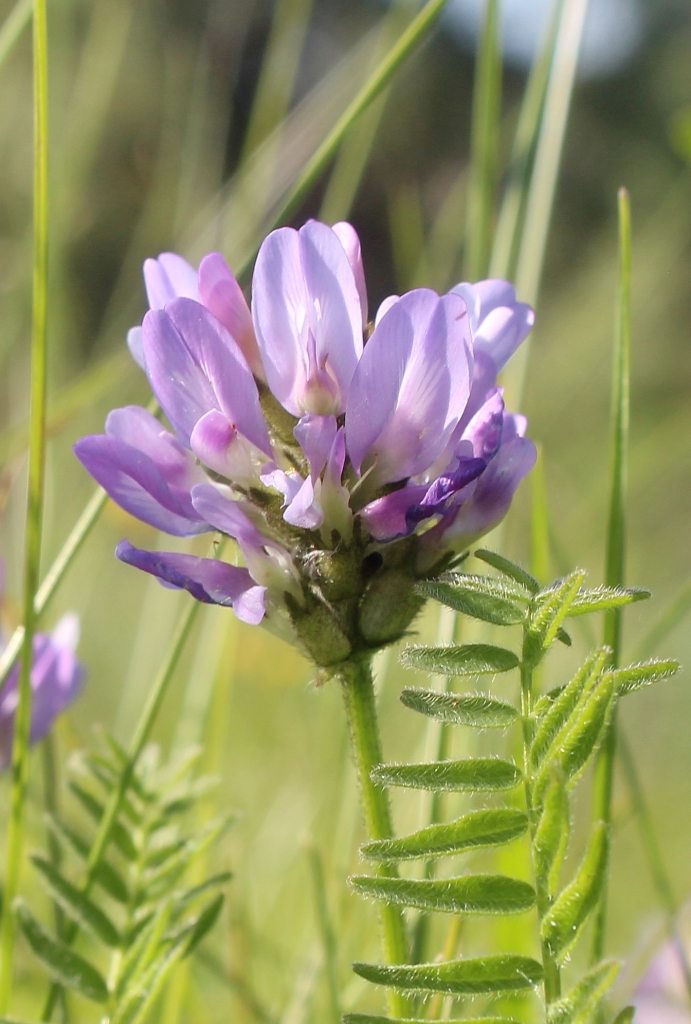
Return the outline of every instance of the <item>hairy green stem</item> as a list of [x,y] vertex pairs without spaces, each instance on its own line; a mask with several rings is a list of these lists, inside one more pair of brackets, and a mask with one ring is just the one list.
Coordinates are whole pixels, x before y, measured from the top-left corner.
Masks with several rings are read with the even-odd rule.
[[[526,807],[530,823],[531,851],[537,825],[534,814],[532,799],[532,780],[530,774],[530,750],[532,739],[532,699],[534,666],[525,659],[521,662],[521,705],[524,771],[524,784]],[[560,970],[546,943],[541,940],[541,954],[544,971],[544,987],[545,1001],[548,1006],[561,996],[561,987]],[[538,920],[540,924],[549,910],[551,903],[550,895],[538,872],[534,872],[536,888]]]
[[0,1015],[7,1012],[12,990],[15,928],[12,904],[18,892],[24,840],[24,809],[29,766],[29,749],[32,701],[31,675],[33,658],[33,642],[36,625],[34,602],[39,583],[44,494],[47,352],[48,204],[48,73],[46,0],[35,0],[33,23],[33,97],[34,119],[33,240],[31,380],[30,437],[25,537],[24,586],[24,629],[19,687],[19,700],[15,718],[15,731],[12,754],[12,784],[3,901],[5,910],[0,928]]
[[[368,658],[349,661],[339,670],[353,753],[361,791],[362,805],[368,836],[371,840],[392,838],[393,832],[389,800],[387,790],[371,780],[372,769],[382,763],[381,746],[377,718],[371,663]],[[385,960],[388,964],[405,963],[408,959],[408,945],[404,914],[401,908],[383,903],[380,908]],[[404,994],[391,990],[388,995],[390,1013],[395,1016],[409,1016],[409,1001]],[[379,867],[379,874],[390,877],[397,875],[397,867],[384,862]]]
[[[158,674],[143,710],[130,745],[127,763],[120,775],[117,786],[111,793],[88,857],[85,880],[82,885],[82,892],[88,894],[93,886],[97,872],[107,849],[114,824],[144,748],[148,740],[173,676],[175,669],[200,607],[200,603],[190,600],[179,622],[165,660]],[[61,989],[60,984],[52,983],[42,1017],[43,1022],[50,1020]],[[78,927],[73,924],[63,937],[68,945],[76,938]]]

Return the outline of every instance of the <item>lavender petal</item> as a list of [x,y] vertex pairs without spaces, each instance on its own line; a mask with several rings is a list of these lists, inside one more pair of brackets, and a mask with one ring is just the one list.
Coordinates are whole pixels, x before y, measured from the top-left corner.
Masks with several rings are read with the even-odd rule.
[[255,626],[262,621],[265,611],[264,602],[265,588],[255,584],[247,569],[230,565],[222,561],[184,554],[161,552],[151,552],[136,548],[124,539],[117,547],[116,556],[122,561],[157,577],[168,586],[186,590],[200,602],[231,606],[239,619]]

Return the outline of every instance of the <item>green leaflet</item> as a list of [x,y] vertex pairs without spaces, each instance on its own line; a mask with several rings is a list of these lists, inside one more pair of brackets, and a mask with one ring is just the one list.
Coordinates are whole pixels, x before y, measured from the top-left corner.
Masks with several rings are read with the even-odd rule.
[[64,944],[53,939],[43,927],[33,916],[28,907],[21,898],[17,898],[12,905],[20,927],[33,952],[48,968],[53,977],[61,984],[68,988],[74,989],[87,998],[99,1003],[105,1003],[108,995],[105,981],[98,970]]
[[396,765],[381,765],[372,770],[371,776],[374,781],[388,785],[433,790],[464,791],[488,791],[509,789],[518,785],[522,777],[520,770],[512,763],[494,758],[436,762],[428,764]]
[[540,584],[536,579],[520,566],[497,553],[484,549],[479,549],[474,552],[476,558],[480,559],[520,585],[531,595],[537,594],[540,590]]
[[[100,822],[104,813],[104,805],[77,783],[71,780],[68,785],[70,789],[79,800],[85,809],[96,822]],[[136,848],[130,835],[120,821],[115,821],[112,826],[111,837],[113,842],[126,859],[133,861],[137,858]]]
[[573,678],[559,694],[544,715],[531,743],[530,756],[531,767],[537,770],[559,740],[559,733],[567,724],[570,718],[575,712],[583,696],[588,693],[601,672],[609,653],[609,648],[600,648],[591,653]]
[[449,692],[444,693],[420,689],[408,688],[403,690],[400,699],[405,706],[428,716],[453,724],[474,726],[479,728],[502,727],[509,726],[519,719],[519,713],[512,705],[481,694],[457,694]]
[[354,972],[369,981],[395,988],[463,995],[472,995],[496,992],[525,990],[539,984],[543,977],[543,967],[532,958],[511,954],[504,954],[486,957],[427,964],[386,966],[357,962],[353,964]]
[[564,736],[559,736],[559,744],[555,743],[555,751],[553,755],[545,759],[535,781],[533,793],[535,803],[539,806],[552,773],[556,769],[562,776],[566,784],[573,782],[582,772],[595,751],[609,720],[615,699],[613,679],[608,673],[601,680],[582,705],[574,725],[567,729]]
[[680,669],[680,664],[675,660],[663,660],[653,659],[648,661],[618,669],[612,670],[616,688],[617,695],[621,697],[660,680],[671,677]]
[[[429,1020],[393,1018],[359,1013],[352,1013],[343,1015],[343,1024],[429,1024]],[[480,1018],[464,1018],[465,1024],[520,1024],[515,1019],[502,1017],[484,1017]],[[463,1023],[454,1019],[449,1019],[447,1024],[461,1024]],[[4,1024],[1,1019],[0,1024]]]
[[401,662],[406,666],[438,674],[454,676],[504,672],[516,668],[519,663],[518,657],[511,651],[503,648],[485,644],[468,644],[440,647],[432,647],[414,646],[404,649],[401,655]]
[[558,586],[541,592],[536,599],[540,601],[534,610],[525,635],[523,647],[523,659],[530,664],[535,665],[554,640],[585,577],[585,570],[576,570],[564,579]]
[[469,875],[456,878],[416,880],[412,879],[362,876],[351,877],[350,884],[362,895],[402,905],[435,912],[477,914],[503,914],[520,913],[528,910],[535,904],[535,892],[527,882],[501,875]]
[[[467,576],[458,573],[452,578],[443,576],[440,580],[420,582],[416,587],[417,592],[448,606],[459,612],[496,625],[511,625],[523,622],[525,618],[525,610],[515,604],[516,595],[490,578]],[[522,595],[524,601],[527,596]]]
[[367,858],[379,860],[403,860],[418,857],[430,857],[459,852],[470,849],[502,845],[524,834],[528,826],[528,818],[524,812],[514,808],[501,808],[475,811],[447,824],[432,825],[400,839],[381,840],[368,843],[360,850]]
[[635,1013],[635,1006],[627,1006],[621,1010],[614,1020],[613,1024],[632,1024]]
[[[129,898],[129,892],[127,886],[122,877],[111,864],[102,859],[95,873],[95,879],[106,892],[115,900],[125,904]],[[85,862],[88,857],[90,848],[88,842],[56,816],[52,815],[45,815],[46,822],[56,835],[66,841],[74,852]]]
[[213,900],[208,903],[192,926],[185,930],[186,943],[183,956],[188,956],[199,944],[215,924],[220,914],[225,898],[224,894],[220,893]]
[[551,894],[557,886],[559,872],[567,848],[570,828],[569,804],[567,791],[562,778],[556,772],[551,779],[546,792],[541,816],[533,840],[533,862],[536,877],[540,883],[545,885]]
[[599,822],[596,826],[589,846],[573,881],[563,890],[542,922],[542,937],[554,958],[561,963],[576,941],[591,912],[596,908],[604,880],[608,857],[608,830],[604,822]]
[[600,1003],[612,985],[621,967],[616,961],[606,961],[599,964],[587,973],[568,993],[549,1008],[547,1024],[590,1024]]
[[119,947],[121,939],[117,929],[108,917],[92,900],[63,877],[57,869],[47,860],[34,854],[31,859],[51,895],[69,916],[97,936],[102,942],[111,947]]
[[641,588],[626,588],[601,586],[597,588],[579,591],[569,608],[567,613],[569,617],[597,612],[620,607],[650,598],[651,592]]

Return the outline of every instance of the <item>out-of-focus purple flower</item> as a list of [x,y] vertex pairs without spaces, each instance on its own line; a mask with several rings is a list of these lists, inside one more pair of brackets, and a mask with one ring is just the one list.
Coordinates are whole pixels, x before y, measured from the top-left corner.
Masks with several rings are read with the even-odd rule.
[[[50,634],[40,633],[35,635],[33,643],[34,658],[31,674],[32,698],[32,717],[30,737],[32,743],[36,743],[47,735],[55,719],[78,697],[83,685],[86,670],[75,654],[79,638],[79,620],[75,614],[67,613]],[[20,666],[16,664],[0,694],[0,770],[5,770],[11,762],[15,717],[19,696],[18,689]]]
[[232,606],[241,619],[287,633],[291,628],[319,664],[329,664],[328,642],[338,654],[377,645],[376,629],[360,622],[366,596],[391,572],[411,591],[416,578],[441,571],[455,554],[496,525],[507,512],[517,485],[534,464],[535,447],[525,436],[525,420],[506,412],[496,376],[532,327],[533,310],[516,300],[513,286],[500,280],[458,285],[443,297],[425,288],[383,300],[371,328],[360,243],[352,225],[309,222],[300,229],[282,228],[269,234],[259,251],[254,272],[251,315],[237,283],[219,253],[205,257],[198,271],[170,252],[145,263],[144,275],[150,306],[141,330],[129,338],[173,433],[136,406],[110,413],[104,434],[82,439],[74,449],[85,466],[123,508],[159,529],[183,537],[214,529],[238,541],[244,567],[188,555],[142,552],[123,542],[117,556],[202,600]]
[[639,985],[633,1001],[636,1008],[635,1019],[636,1024],[691,1024],[691,1011],[679,947],[676,942],[667,942],[653,959]]

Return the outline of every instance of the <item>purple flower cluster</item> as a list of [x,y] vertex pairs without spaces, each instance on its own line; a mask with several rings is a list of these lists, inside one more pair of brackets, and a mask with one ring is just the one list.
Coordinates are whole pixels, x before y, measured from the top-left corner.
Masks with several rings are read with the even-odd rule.
[[[443,297],[425,288],[385,299],[370,326],[359,238],[350,224],[327,225],[311,220],[299,230],[284,227],[267,236],[257,256],[250,308],[221,254],[206,255],[197,272],[177,254],[165,253],[143,266],[150,311],[128,337],[130,350],[143,369],[173,432],[142,408],[131,406],[109,413],[105,434],[80,439],[74,450],[85,467],[119,505],[143,521],[178,537],[216,530],[237,541],[245,566],[183,554],[141,551],[122,541],[117,557],[204,601],[232,606],[239,618],[300,640],[319,664],[338,662],[363,641],[375,645],[398,636],[420,603],[410,597],[415,579],[433,574],[504,517],[518,484],[535,462],[535,447],[525,436],[525,418],[507,413],[496,376],[533,325],[533,310],[517,301],[511,284],[497,280],[458,285]],[[404,587],[408,610],[382,625],[382,608],[375,611],[376,626],[363,624],[363,608]],[[318,652],[310,631],[329,636]]]
[[[32,698],[32,714],[30,738],[32,744],[46,737],[55,719],[78,697],[83,685],[86,670],[75,654],[79,636],[79,620],[75,614],[67,613],[50,634],[38,633],[33,638],[33,662],[31,674]],[[4,771],[11,762],[16,710],[19,698],[18,690],[20,667],[17,662],[0,694],[0,771]]]

